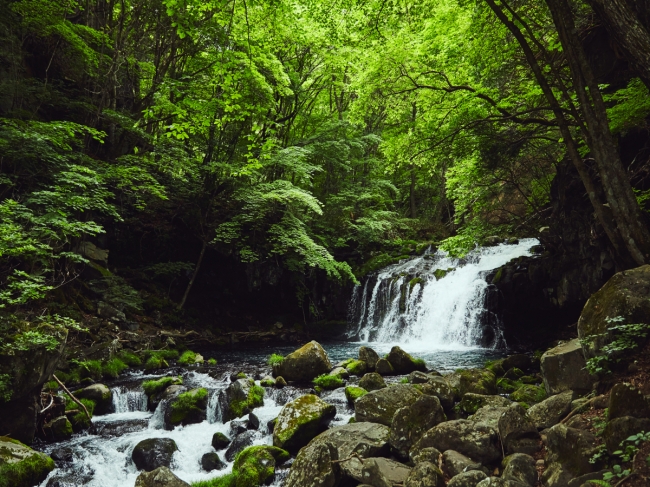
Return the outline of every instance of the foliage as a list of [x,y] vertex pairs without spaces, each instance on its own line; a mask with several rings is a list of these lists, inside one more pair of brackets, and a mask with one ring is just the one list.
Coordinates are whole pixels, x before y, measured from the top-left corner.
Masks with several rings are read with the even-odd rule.
[[119,353],[118,358],[129,366],[132,367],[140,366],[142,364],[142,360],[134,353],[128,350],[123,350]]
[[217,365],[217,360],[214,358],[209,358],[207,362],[209,366],[213,366]]
[[158,379],[144,381],[142,384],[142,387],[145,393],[148,396],[161,392],[171,385],[178,385],[182,384],[182,377],[163,377]]
[[279,365],[283,362],[284,358],[284,356],[277,354],[274,353],[269,356],[267,363],[271,366]]
[[324,374],[317,377],[313,380],[314,385],[323,389],[329,390],[330,389],[335,389],[343,386],[345,384],[339,375],[332,375]]
[[187,365],[194,364],[195,362],[196,357],[196,353],[190,350],[185,350],[177,361],[178,364],[183,365]]
[[181,393],[173,402],[171,408],[171,413],[170,418],[172,423],[178,423],[181,421],[191,413],[195,411],[199,411],[198,403],[207,398],[207,389],[201,388],[197,390]]
[[115,358],[111,359],[102,365],[102,374],[104,378],[116,379],[120,373],[129,368],[129,366],[119,358]]

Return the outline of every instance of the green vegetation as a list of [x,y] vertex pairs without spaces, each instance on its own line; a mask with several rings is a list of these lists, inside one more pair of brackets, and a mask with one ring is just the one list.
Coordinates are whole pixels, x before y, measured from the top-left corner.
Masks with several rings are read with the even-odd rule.
[[283,362],[284,358],[282,355],[276,354],[274,353],[269,356],[267,362],[270,366],[274,366],[279,365]]
[[217,360],[214,358],[209,358],[207,362],[209,366],[213,366],[217,365]]
[[194,352],[189,350],[185,350],[177,361],[179,365],[187,365],[194,364],[196,359],[197,354]]
[[366,363],[360,360],[353,360],[348,363],[344,366],[349,372],[349,373],[354,375],[361,376],[366,373],[367,367]]
[[[36,485],[45,479],[48,473],[55,468],[54,461],[48,456],[44,454],[36,452],[15,463],[10,463],[3,459],[4,449],[0,447],[0,487],[10,487]],[[0,443],[5,442],[10,442],[27,447],[16,440],[6,437],[0,437]]]
[[71,362],[75,365],[79,375],[80,379],[90,378],[96,381],[102,380],[103,373],[103,369],[101,361],[97,360],[93,360],[81,361],[72,360]]
[[347,386],[345,389],[345,393],[347,401],[352,405],[358,398],[362,397],[368,393],[368,391],[360,387],[354,386]]
[[317,387],[327,390],[335,389],[343,386],[344,382],[339,375],[335,375],[324,374],[319,376],[313,380],[313,384]]
[[263,387],[256,385],[252,379],[249,379],[251,383],[247,398],[243,400],[233,400],[230,404],[230,408],[233,418],[237,418],[242,416],[256,407],[262,406],[264,402],[264,398],[265,392]]
[[547,396],[544,388],[539,386],[531,385],[523,385],[509,395],[512,401],[525,403],[530,404],[534,404],[540,402],[545,399]]
[[119,353],[118,358],[130,367],[136,367],[142,365],[142,360],[134,353],[128,350],[124,350]]
[[203,388],[182,393],[172,402],[171,409],[170,420],[172,424],[180,424],[184,419],[193,414],[202,412],[199,405],[207,399],[208,391]]
[[102,365],[102,376],[105,378],[109,378],[114,379],[118,377],[120,373],[129,368],[130,367],[119,358],[113,358],[107,362]]
[[149,396],[156,394],[163,391],[171,385],[182,385],[182,379],[179,375],[179,377],[163,377],[159,379],[149,380],[143,382],[142,385],[144,392]]

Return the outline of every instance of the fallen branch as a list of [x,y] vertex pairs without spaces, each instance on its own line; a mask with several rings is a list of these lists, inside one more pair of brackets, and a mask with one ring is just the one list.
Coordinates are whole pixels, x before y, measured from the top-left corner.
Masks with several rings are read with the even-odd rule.
[[348,457],[343,459],[337,460],[331,460],[331,463],[342,463],[350,460],[354,458],[357,458],[363,465],[363,458],[357,453],[353,453]]
[[560,424],[564,424],[570,419],[577,414],[578,414],[579,411],[583,410],[589,406],[590,406],[598,399],[602,398],[605,395],[600,395],[602,396],[596,396],[591,399],[583,405],[579,406],[573,410],[561,421],[560,420]]
[[84,404],[75,397],[57,377],[53,374],[52,376],[54,379],[59,385],[68,395],[71,399],[71,400],[77,404],[82,408],[86,415],[89,421],[92,421],[91,415],[89,413]]
[[50,397],[50,401],[49,405],[40,411],[40,414],[42,414],[46,411],[53,405],[54,402],[54,398],[51,394]]

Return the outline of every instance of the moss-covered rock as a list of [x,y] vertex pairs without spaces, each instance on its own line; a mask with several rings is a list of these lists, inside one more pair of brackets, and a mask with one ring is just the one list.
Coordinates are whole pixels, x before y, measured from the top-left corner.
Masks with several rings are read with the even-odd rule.
[[134,487],[190,487],[190,485],[176,476],[169,468],[162,466],[150,472],[142,472],[137,478]]
[[345,389],[345,395],[347,400],[350,405],[354,405],[355,401],[359,398],[362,397],[368,393],[368,391],[362,387],[352,386],[347,386]]
[[110,389],[106,385],[97,383],[99,384],[94,384],[74,392],[75,397],[79,399],[87,399],[91,400],[95,403],[94,414],[96,415],[100,415],[108,413],[112,410],[112,394]]
[[547,395],[544,388],[538,386],[532,385],[527,384],[522,386],[514,392],[510,394],[510,400],[517,402],[522,402],[530,405],[538,403],[546,399]]
[[274,387],[276,384],[276,379],[270,376],[267,376],[262,378],[260,382],[260,386],[267,388]]
[[143,382],[142,387],[146,395],[149,396],[162,392],[170,386],[173,385],[182,385],[183,382],[182,377],[163,377],[159,379],[149,380]]
[[272,446],[264,445],[260,446],[252,446],[247,448],[238,454],[234,462],[233,468],[233,472],[235,479],[235,487],[258,487],[263,485],[274,476],[276,465],[283,463],[289,459],[289,453],[283,449]]
[[332,365],[325,351],[319,343],[312,341],[304,346],[285,357],[280,364],[273,366],[273,377],[283,376],[285,380],[306,382],[312,380],[320,375],[329,373],[332,369]]
[[2,436],[0,439],[0,487],[31,487],[42,482],[55,467],[54,461],[48,456],[44,454],[33,450],[25,445],[14,439]]
[[369,371],[375,370],[376,363],[380,358],[376,351],[370,347],[362,346],[359,349],[358,356],[359,360],[365,362],[367,366]]
[[342,378],[338,375],[332,375],[324,374],[314,379],[313,382],[317,390],[331,390],[343,387],[344,383]]
[[509,379],[514,380],[518,380],[524,376],[525,374],[522,370],[516,367],[512,367],[506,371],[503,377]]
[[43,425],[43,431],[46,438],[50,441],[62,441],[70,439],[73,433],[72,425],[66,416],[61,416],[51,420]]
[[166,429],[171,429],[178,425],[183,425],[199,423],[205,420],[208,397],[208,391],[204,388],[197,388],[180,394],[171,400],[169,406],[165,412],[165,425]]
[[415,370],[426,371],[426,364],[421,360],[416,359],[402,349],[398,346],[394,346],[386,357],[388,361],[393,367],[394,371],[398,374],[407,374]]
[[[254,380],[250,379],[238,379],[230,384],[225,390],[220,393],[219,401],[223,416],[225,422],[245,415],[251,412],[256,407],[261,407],[264,403],[264,388],[255,384]],[[279,380],[277,377],[276,384]]]
[[445,377],[451,385],[457,389],[461,397],[467,393],[487,395],[493,395],[497,393],[496,380],[494,373],[485,369],[461,369]]
[[359,383],[359,387],[364,389],[368,391],[378,390],[386,387],[386,384],[384,380],[381,375],[375,372],[365,374],[360,380]]
[[379,359],[376,364],[376,368],[375,369],[377,373],[383,376],[387,376],[394,375],[395,371],[391,363],[386,359]]
[[215,432],[212,438],[211,444],[215,450],[220,450],[225,448],[232,442],[227,436],[220,432]]
[[274,446],[296,452],[313,438],[326,429],[327,425],[336,414],[336,407],[325,402],[315,395],[309,394],[300,397],[284,406],[277,418],[273,434],[273,442]]
[[350,373],[346,368],[342,367],[335,367],[330,373],[329,375],[334,376],[340,377],[342,379],[347,379],[350,377]]
[[496,377],[501,377],[505,374],[505,370],[503,366],[504,359],[498,359],[500,360],[490,361],[486,362],[485,369],[490,371],[494,373]]
[[408,460],[409,452],[411,448],[422,436],[425,432],[442,422],[447,420],[446,416],[438,398],[433,396],[422,395],[411,405],[398,409],[393,417],[391,425],[391,434],[389,442],[394,452],[403,460]]
[[474,414],[481,408],[485,406],[496,407],[507,407],[512,404],[509,400],[501,396],[495,395],[483,395],[471,393],[466,393],[456,407],[458,411],[460,411],[466,414]]
[[364,375],[367,369],[367,365],[364,361],[358,360],[354,360],[347,364],[345,368],[349,371],[350,374],[355,375],[360,377]]
[[450,272],[454,270],[454,268],[449,268],[445,269],[436,269],[433,273],[433,274],[437,281],[443,278]]
[[356,420],[360,422],[365,421],[377,423],[390,426],[394,415],[397,410],[403,407],[410,406],[423,394],[413,386],[405,384],[397,384],[382,389],[370,392],[355,401],[355,414]]
[[505,378],[502,377],[498,379],[496,383],[497,387],[498,393],[503,394],[511,394],[524,385],[523,382]]

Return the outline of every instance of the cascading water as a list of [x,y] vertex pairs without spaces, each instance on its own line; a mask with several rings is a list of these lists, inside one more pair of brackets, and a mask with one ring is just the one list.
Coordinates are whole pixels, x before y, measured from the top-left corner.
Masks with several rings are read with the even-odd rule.
[[147,398],[143,390],[131,390],[123,386],[112,389],[112,398],[114,410],[115,413],[122,413],[140,411],[147,411]]
[[454,258],[441,251],[430,253],[386,267],[365,280],[363,284],[356,287],[351,301],[349,318],[352,325],[349,337],[368,342],[408,344],[409,350],[456,349],[479,347],[493,348],[505,346],[497,317],[490,314],[486,305],[488,285],[485,278],[488,273],[517,257],[531,255],[530,248],[539,243],[536,239],[523,239],[514,245],[503,244],[493,247],[478,248],[462,259]]

